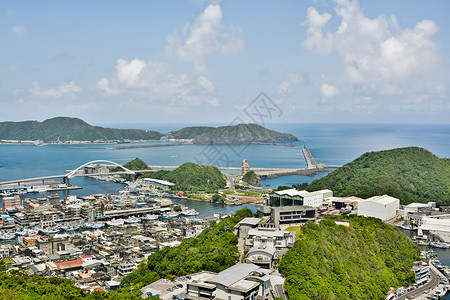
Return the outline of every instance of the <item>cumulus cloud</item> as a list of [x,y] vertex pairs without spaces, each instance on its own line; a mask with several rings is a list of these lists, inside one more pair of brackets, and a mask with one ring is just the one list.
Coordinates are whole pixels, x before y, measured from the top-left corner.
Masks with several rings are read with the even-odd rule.
[[202,103],[207,103],[213,106],[218,106],[218,101],[215,97],[215,85],[206,76],[190,76],[186,74],[173,74],[165,63],[154,61],[144,61],[139,59],[135,59],[128,61],[124,59],[118,59],[115,68],[115,73],[108,77],[101,78],[97,83],[97,87],[106,96],[113,96],[119,94],[124,94],[132,98],[144,99],[144,101],[153,102],[163,100],[172,104],[199,105]]
[[81,88],[76,85],[75,82],[72,81],[68,83],[64,83],[62,84],[58,87],[45,90],[42,90],[40,86],[37,81],[33,81],[33,86],[30,90],[30,92],[33,96],[45,98],[58,98],[64,96],[72,96],[77,93],[81,91]]
[[244,47],[244,42],[241,38],[241,28],[234,26],[225,26],[222,22],[223,15],[220,5],[216,4],[207,6],[205,10],[200,14],[192,24],[185,25],[183,29],[174,33],[167,38],[168,44],[166,49],[169,55],[173,55],[185,61],[194,62],[197,72],[204,72],[206,68],[204,61],[204,57],[213,52],[218,52],[225,55],[235,53]]
[[292,87],[295,86],[305,86],[309,84],[310,84],[310,79],[309,79],[307,74],[305,73],[299,73],[289,72],[286,77],[281,83],[278,87],[278,94],[285,96],[291,93],[292,91]]
[[337,87],[334,86],[327,83],[325,83],[321,85],[320,91],[322,96],[326,98],[331,98],[337,95],[339,91]]
[[24,26],[15,26],[11,28],[11,33],[19,35],[25,34],[27,32],[27,28]]
[[[335,14],[340,18],[340,23],[336,31],[328,31],[327,26],[333,15],[326,13],[321,14],[313,7],[308,8],[305,23],[307,27],[307,39],[302,43],[303,47],[325,54],[336,53],[341,57],[345,67],[344,73],[346,82],[352,84],[363,93],[372,93],[390,95],[406,93],[409,89],[411,82],[406,83],[408,79],[415,80],[425,74],[432,74],[435,69],[439,67],[441,59],[438,51],[438,47],[431,39],[439,29],[436,23],[431,20],[422,20],[410,28],[399,29],[395,16],[380,15],[372,19],[367,17],[359,6],[359,2],[355,0],[336,0]],[[436,89],[433,84],[423,88],[431,90]],[[323,95],[323,84],[321,90]]]

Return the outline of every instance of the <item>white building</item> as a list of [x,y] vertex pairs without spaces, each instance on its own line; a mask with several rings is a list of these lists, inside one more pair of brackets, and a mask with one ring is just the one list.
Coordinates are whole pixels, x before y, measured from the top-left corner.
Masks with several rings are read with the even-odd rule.
[[257,248],[261,248],[270,247],[276,250],[278,254],[283,255],[290,248],[294,245],[296,238],[295,232],[285,231],[280,230],[273,228],[259,228],[255,229],[249,229],[245,242],[246,248],[250,248],[254,247]]
[[269,194],[270,197],[268,205],[271,206],[291,206],[300,205],[314,207],[320,207],[325,199],[333,196],[333,192],[327,189],[313,192],[309,192],[304,190],[300,191],[293,189],[288,189],[286,190],[276,191]]
[[441,215],[433,217],[422,217],[422,224],[418,228],[418,235],[422,235],[424,231],[432,233],[437,235],[442,238],[445,242],[450,243],[450,215]]
[[375,196],[359,202],[358,205],[358,215],[363,216],[370,217],[374,217],[378,218],[382,220],[387,220],[396,216],[398,210],[400,206],[400,202],[399,199],[386,195],[381,196]]
[[253,300],[258,297],[261,299],[268,299],[270,290],[270,276],[267,271],[253,264],[247,263],[241,263],[233,266],[215,275],[210,275],[203,280],[194,280],[187,282],[187,290],[184,298],[189,300],[214,299],[241,300]]

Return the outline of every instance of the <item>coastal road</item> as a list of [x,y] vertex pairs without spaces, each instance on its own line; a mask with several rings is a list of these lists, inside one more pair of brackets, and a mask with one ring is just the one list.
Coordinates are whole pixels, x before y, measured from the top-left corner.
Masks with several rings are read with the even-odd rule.
[[285,295],[284,289],[284,285],[282,284],[276,284],[275,286],[274,284],[275,296],[278,297],[279,297],[285,300],[287,300],[286,293]]
[[407,298],[412,299],[420,295],[424,292],[429,289],[431,289],[438,285],[440,281],[439,271],[432,265],[430,265],[430,271],[431,277],[426,284],[410,292],[404,294],[397,298],[397,300],[403,300]]

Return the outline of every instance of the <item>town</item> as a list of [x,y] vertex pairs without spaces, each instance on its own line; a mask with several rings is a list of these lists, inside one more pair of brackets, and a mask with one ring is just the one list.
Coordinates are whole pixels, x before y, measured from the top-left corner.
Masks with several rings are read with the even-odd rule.
[[[116,194],[98,194],[80,197],[70,195],[61,199],[56,192],[44,197],[20,199],[19,195],[3,196],[0,241],[0,254],[10,269],[19,268],[24,270],[31,276],[41,276],[67,278],[74,280],[77,286],[89,292],[120,289],[122,278],[129,274],[158,249],[179,246],[182,240],[197,236],[214,221],[218,222],[228,215],[218,214],[202,219],[198,218],[198,212],[182,205],[174,204],[168,191],[174,183],[157,179],[146,178],[126,182],[126,187]],[[253,299],[258,296],[262,299],[285,298],[283,286],[284,279],[278,272],[276,267],[284,255],[296,242],[296,227],[309,221],[316,222],[328,215],[357,215],[376,218],[405,229],[419,229],[415,242],[448,249],[447,231],[438,230],[438,222],[449,222],[447,211],[438,211],[435,203],[400,205],[399,199],[386,195],[377,196],[366,199],[355,197],[334,197],[332,191],[327,189],[311,192],[292,188],[272,191],[264,195],[264,205],[258,206],[255,217],[244,218],[235,226],[234,231],[238,238],[239,263],[217,274],[206,271],[176,278],[159,280],[142,288],[142,297],[157,296],[163,299]],[[437,295],[445,295],[447,278],[450,272],[438,263],[434,266],[437,259],[432,257],[433,266],[417,264],[417,284],[425,285],[432,275],[440,278],[435,285]],[[88,174],[97,173],[101,165],[87,165],[80,171]],[[390,295],[401,296],[406,290],[402,287]],[[341,225],[349,226],[349,221],[335,221]],[[248,164],[244,159],[243,172],[248,171]]]

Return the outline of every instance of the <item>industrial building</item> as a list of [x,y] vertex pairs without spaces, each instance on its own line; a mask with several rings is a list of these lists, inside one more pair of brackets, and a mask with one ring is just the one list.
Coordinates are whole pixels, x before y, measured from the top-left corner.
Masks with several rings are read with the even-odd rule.
[[358,215],[369,217],[375,217],[380,219],[384,221],[395,217],[400,206],[400,200],[396,198],[386,195],[380,196],[375,196],[359,202],[358,205]]

